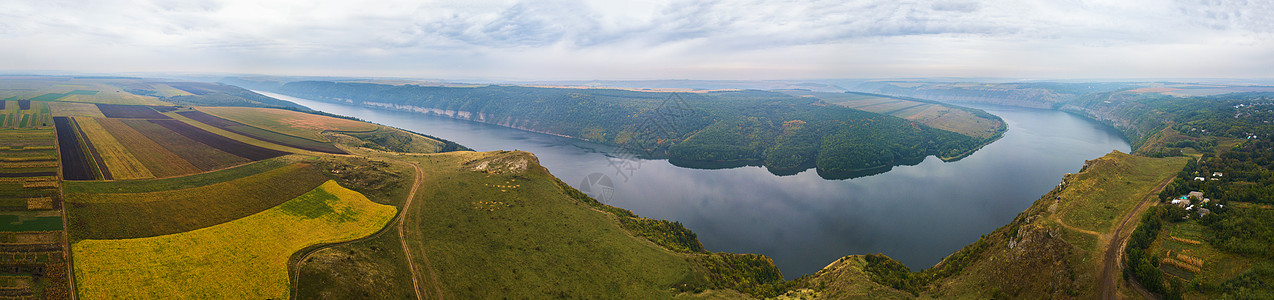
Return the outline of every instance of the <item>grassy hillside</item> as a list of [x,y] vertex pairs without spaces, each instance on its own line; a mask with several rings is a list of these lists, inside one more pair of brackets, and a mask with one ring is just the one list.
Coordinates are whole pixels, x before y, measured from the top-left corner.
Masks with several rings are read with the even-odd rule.
[[391,206],[374,203],[361,195],[330,181],[313,190],[270,209],[236,220],[197,230],[148,238],[101,240],[92,239],[76,241],[71,245],[76,256],[75,271],[80,298],[288,298],[287,261],[293,252],[314,244],[341,241],[368,235],[384,226],[394,215],[395,209]]
[[[1038,200],[1010,223],[984,236],[974,243],[949,256],[932,268],[913,273],[900,264],[882,256],[851,256],[841,259],[808,279],[798,280],[805,289],[790,293],[796,295],[804,293],[827,299],[851,298],[904,297],[965,298],[971,299],[1040,297],[1089,299],[1100,297],[1107,250],[1119,245],[1110,241],[1126,238],[1146,207],[1158,202],[1158,187],[1168,182],[1186,164],[1187,158],[1149,158],[1114,152],[1101,158],[1088,161],[1081,172],[1066,176],[1061,185]],[[1108,222],[1131,219],[1126,231],[1117,230]],[[1131,295],[1129,290],[1114,286],[1125,295]],[[1123,276],[1116,269],[1115,276]],[[1150,205],[1137,206],[1143,202]]]
[[[424,171],[423,192],[406,215],[406,237],[412,251],[413,263],[422,275],[421,293],[430,297],[460,298],[529,297],[612,298],[616,297],[669,298],[680,293],[731,288],[759,295],[773,294],[782,278],[770,260],[762,256],[704,252],[694,235],[679,224],[638,218],[630,212],[601,204],[557,180],[542,167],[533,155],[523,152],[454,152],[421,156],[400,157],[403,161],[420,165]],[[302,298],[340,298],[380,293],[387,288],[397,288],[390,295],[409,296],[401,292],[411,281],[393,280],[405,271],[395,262],[406,258],[395,246],[395,231],[363,241],[317,252],[304,263],[299,283]],[[335,274],[355,274],[365,271],[382,280],[345,280]]]

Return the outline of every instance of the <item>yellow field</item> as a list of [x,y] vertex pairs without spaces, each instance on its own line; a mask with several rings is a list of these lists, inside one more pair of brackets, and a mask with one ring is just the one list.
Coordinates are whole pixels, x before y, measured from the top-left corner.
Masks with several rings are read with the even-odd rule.
[[197,110],[223,118],[256,127],[289,135],[320,141],[328,141],[320,133],[325,130],[340,131],[368,131],[375,130],[378,126],[374,124],[286,110],[265,108],[225,107],[201,107]]
[[74,271],[80,297],[84,299],[179,299],[202,298],[229,299],[284,299],[289,297],[288,259],[294,252],[311,245],[349,240],[369,235],[383,227],[397,214],[394,207],[375,203],[358,193],[328,181],[313,191],[265,211],[238,220],[188,232],[147,238],[115,240],[82,240],[71,245],[75,260]]
[[102,118],[106,117],[99,110],[96,105],[88,103],[54,102],[50,102],[49,104],[53,116],[84,117]]
[[94,147],[101,156],[111,175],[116,179],[133,179],[154,178],[155,176],[123,145],[94,118],[77,117],[75,119],[80,128],[89,139]]

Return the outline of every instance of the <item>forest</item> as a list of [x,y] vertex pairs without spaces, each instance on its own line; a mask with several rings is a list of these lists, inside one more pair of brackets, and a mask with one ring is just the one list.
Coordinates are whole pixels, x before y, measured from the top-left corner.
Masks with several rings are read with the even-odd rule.
[[300,81],[280,85],[278,92],[302,97],[425,112],[522,129],[567,136],[620,147],[628,155],[645,158],[666,158],[681,162],[695,162],[763,165],[776,174],[791,174],[814,167],[826,178],[845,178],[839,175],[863,170],[884,168],[934,155],[944,159],[954,159],[964,156],[994,139],[980,139],[930,127],[900,118],[831,105],[811,97],[798,97],[776,92],[750,90],[683,93],[649,92],[609,89],[582,89],[509,86],[448,87],[323,81]]
[[[1126,253],[1128,265],[1127,275],[1138,280],[1146,289],[1172,299],[1194,294],[1232,298],[1267,299],[1274,296],[1274,228],[1274,211],[1269,205],[1274,204],[1274,123],[1274,93],[1237,93],[1228,95],[1187,99],[1161,98],[1148,98],[1136,100],[1146,120],[1152,118],[1175,138],[1147,145],[1148,153],[1162,156],[1191,154],[1196,156],[1158,196],[1165,202],[1195,191],[1202,192],[1210,201],[1202,203],[1196,198],[1191,206],[1161,205],[1146,216],[1130,239]],[[1233,271],[1239,275],[1216,281],[1202,275],[1192,278],[1184,278],[1164,272],[1172,259],[1155,251],[1157,244],[1176,236],[1165,236],[1159,232],[1196,225],[1202,228],[1201,238],[1207,249],[1216,249],[1225,260],[1245,261],[1243,268]],[[1202,273],[1218,272],[1203,268]]]

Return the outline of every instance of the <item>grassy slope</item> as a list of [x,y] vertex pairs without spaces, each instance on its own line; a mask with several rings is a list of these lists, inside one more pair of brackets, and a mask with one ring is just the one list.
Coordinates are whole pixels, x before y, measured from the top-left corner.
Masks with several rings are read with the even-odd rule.
[[[1105,194],[1082,191],[1125,191],[1128,199],[1142,199],[1163,180],[1171,177],[1183,167],[1188,158],[1148,158],[1115,152],[1088,162],[1084,170],[1065,179],[1064,184],[1044,196],[1011,222],[952,255],[930,269],[912,275],[938,279],[920,289],[922,297],[983,299],[988,298],[1050,297],[1055,298],[1097,298],[1097,278],[1103,263],[1104,244],[1110,232],[1095,232],[1058,221],[1067,219],[1080,221],[1083,225],[1105,224],[1098,219],[1117,219],[1132,208],[1125,200],[1107,198]],[[826,298],[873,298],[880,286],[862,283],[871,279],[865,274],[836,271],[839,262],[820,272],[812,279],[812,289]],[[1078,212],[1098,211],[1103,213],[1075,214],[1082,217],[1063,218],[1063,212]],[[1110,228],[1095,225],[1094,229]]]
[[74,243],[72,247],[76,257],[75,270],[80,296],[86,298],[283,298],[288,296],[287,260],[293,252],[310,245],[351,239],[367,235],[380,229],[394,216],[395,210],[392,206],[377,204],[357,193],[329,181],[315,190],[263,212],[227,223],[193,231],[147,238],[116,240],[85,240]]
[[[535,157],[525,152],[453,152],[438,154],[392,157],[417,163],[426,171],[424,187],[409,212],[407,235],[415,266],[421,275],[421,293],[431,297],[440,293],[447,298],[537,298],[560,297],[583,298],[670,298],[685,290],[683,297],[741,297],[741,293],[717,290],[695,295],[697,290],[729,288],[731,284],[764,282],[768,273],[778,278],[777,270],[766,257],[696,252],[675,252],[625,229],[619,220],[629,212],[583,200],[536,163]],[[396,232],[392,230],[370,239],[318,251],[301,265],[298,296],[305,298],[353,298],[371,295],[387,298],[413,298]],[[384,196],[393,197],[405,194],[401,187]],[[411,174],[404,166],[394,165],[390,169]],[[360,150],[363,155],[379,154]],[[752,284],[739,284],[746,289]]]
[[[483,298],[499,296],[539,298],[565,296],[589,298],[608,297],[664,298],[672,296],[669,286],[691,275],[691,266],[686,258],[625,232],[612,216],[599,212],[571,199],[555,184],[551,175],[536,163],[519,173],[492,174],[461,169],[461,164],[490,154],[460,153],[453,155],[441,155],[418,159],[420,163],[427,165],[430,179],[415,217],[410,220],[409,242],[423,246],[422,254],[427,254],[443,283],[443,295],[452,298]],[[503,191],[499,188],[482,186],[502,184],[515,181],[520,187]],[[522,152],[523,160],[535,159]],[[416,264],[423,267],[418,254]]]

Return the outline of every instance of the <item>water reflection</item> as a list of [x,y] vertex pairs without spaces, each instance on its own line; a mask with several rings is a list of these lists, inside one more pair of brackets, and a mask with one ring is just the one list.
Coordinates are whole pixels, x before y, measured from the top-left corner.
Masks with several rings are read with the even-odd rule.
[[607,174],[614,189],[605,203],[624,208],[646,217],[679,221],[697,233],[707,250],[764,254],[772,257],[788,279],[810,273],[847,254],[884,253],[916,269],[928,267],[954,251],[1006,223],[1059,182],[1063,174],[1078,171],[1084,160],[1099,157],[1113,150],[1128,152],[1130,146],[1113,130],[1091,121],[1057,111],[996,107],[981,107],[1005,119],[1009,128],[1002,139],[959,161],[945,162],[931,156],[911,166],[897,166],[883,173],[845,180],[824,180],[812,169],[789,176],[775,176],[762,167],[750,166],[710,170],[678,167],[665,160],[642,160],[630,176],[618,176],[604,154],[613,148],[559,137],[458,120],[314,101],[264,93],[323,111],[347,115],[445,138],[480,151],[517,149],[534,152],[551,172],[568,183],[583,184],[591,173]]

